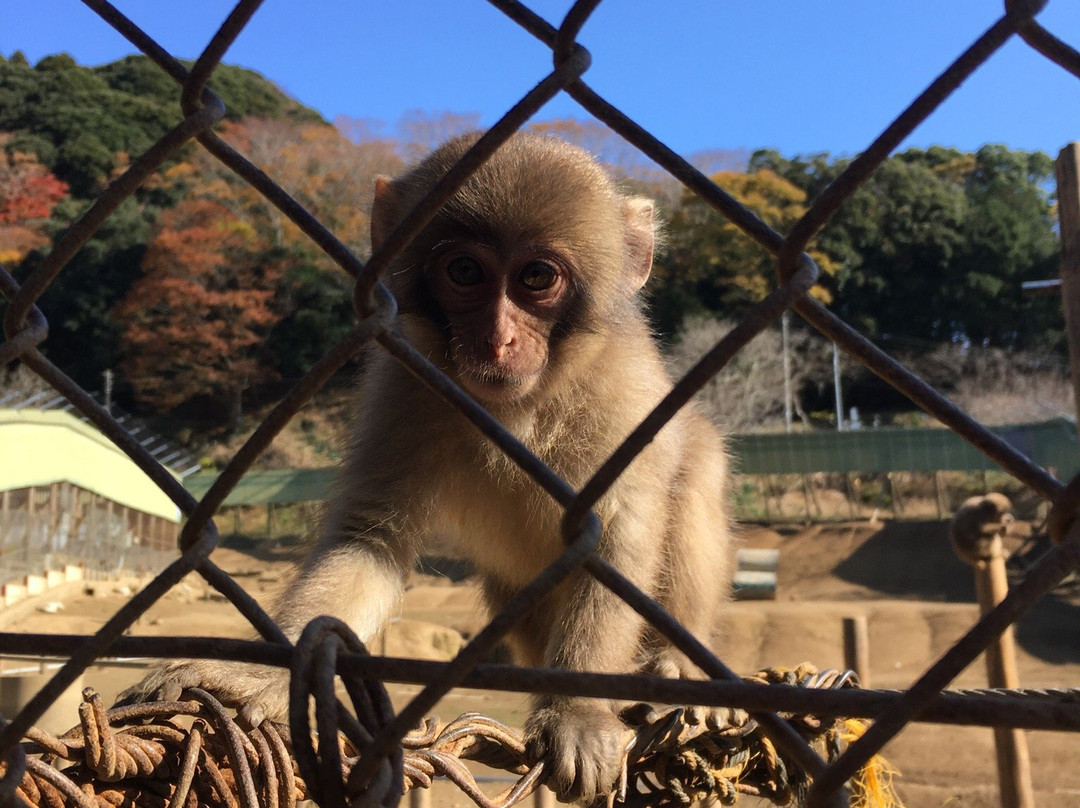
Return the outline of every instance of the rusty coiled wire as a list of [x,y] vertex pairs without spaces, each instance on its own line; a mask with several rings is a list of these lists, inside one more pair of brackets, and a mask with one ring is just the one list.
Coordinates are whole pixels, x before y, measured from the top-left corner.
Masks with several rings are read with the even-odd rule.
[[[243,728],[211,694],[198,689],[185,690],[183,700],[151,702],[106,710],[96,690],[85,688],[77,726],[58,736],[33,727],[20,746],[27,766],[14,795],[35,808],[130,806],[136,808],[219,806],[289,808],[314,795],[295,760],[288,726],[270,720],[255,728]],[[628,806],[680,806],[714,798],[729,806],[742,794],[766,798],[783,806],[808,784],[804,775],[781,754],[743,710],[704,712],[698,708],[674,707],[658,710],[639,703],[623,712],[635,734],[614,796]],[[429,787],[437,777],[451,781],[480,808],[509,808],[531,794],[544,780],[543,765],[529,762],[521,735],[497,721],[476,713],[467,713],[444,725],[433,716],[404,738],[403,791]],[[801,667],[789,670],[775,669],[761,672],[747,681],[832,689],[854,685],[852,674]],[[842,748],[842,720],[799,716],[791,719],[798,730],[831,757]],[[494,797],[484,794],[465,761],[472,761],[513,774],[519,779]],[[339,780],[344,784],[362,752],[341,732],[336,746],[342,762]]]

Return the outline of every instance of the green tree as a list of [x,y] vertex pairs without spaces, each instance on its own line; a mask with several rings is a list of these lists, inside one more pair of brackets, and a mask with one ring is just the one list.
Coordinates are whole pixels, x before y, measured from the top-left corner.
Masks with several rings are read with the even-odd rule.
[[[964,341],[1005,348],[1044,347],[1060,340],[1060,317],[1051,298],[1023,294],[1021,281],[1053,276],[1057,259],[1052,200],[1048,190],[1052,174],[1052,160],[1043,154],[1015,151],[991,144],[972,154],[942,147],[908,150],[888,159],[839,209],[818,236],[819,247],[838,261],[834,310],[869,336],[894,347],[928,349],[941,342]],[[849,163],[844,159],[833,161],[821,154],[788,159],[771,150],[754,154],[751,168],[768,168],[807,191],[810,198],[817,196]]]
[[[670,220],[667,250],[657,263],[654,281],[650,290],[654,323],[662,333],[670,334],[676,331],[687,316],[701,314],[736,318],[753,304],[761,300],[777,285],[775,257],[697,196],[687,192]],[[721,172],[711,178],[774,229],[786,233],[805,211],[806,192],[768,168],[751,173]],[[832,259],[819,249],[812,249],[811,253],[825,274],[831,274],[834,266]],[[815,286],[814,294],[825,302],[829,300],[828,289]]]
[[932,168],[915,161],[889,160],[853,194],[830,225],[830,244],[845,243],[837,276],[836,312],[872,336],[887,341],[919,340],[925,344],[953,340],[960,325],[955,307],[949,304],[951,279],[963,241],[962,228],[967,211],[967,200],[962,188],[940,177]]
[[969,204],[963,227],[964,247],[955,271],[955,303],[963,315],[962,329],[966,338],[975,344],[1012,348],[1042,348],[1061,343],[1060,302],[1051,296],[1026,294],[1022,288],[1023,281],[1047,279],[1058,275],[1059,250],[1055,232],[1055,221],[1048,188],[1054,172],[1053,162],[1046,154],[1012,151],[997,145],[987,145],[975,152],[972,169],[964,181]]

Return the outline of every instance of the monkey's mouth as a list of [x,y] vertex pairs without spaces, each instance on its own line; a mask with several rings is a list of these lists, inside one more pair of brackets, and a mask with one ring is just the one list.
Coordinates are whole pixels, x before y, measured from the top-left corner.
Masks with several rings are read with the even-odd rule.
[[499,368],[488,366],[460,368],[457,378],[462,386],[476,398],[485,402],[507,402],[520,399],[532,390],[536,382],[536,376],[509,372]]

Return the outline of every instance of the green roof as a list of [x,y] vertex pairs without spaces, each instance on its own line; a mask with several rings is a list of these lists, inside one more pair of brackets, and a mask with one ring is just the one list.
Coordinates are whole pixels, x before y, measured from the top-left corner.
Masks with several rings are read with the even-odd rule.
[[[320,501],[328,497],[337,468],[317,468],[313,469],[281,469],[248,471],[224,501],[224,506],[232,506],[266,504],[285,504]],[[185,486],[194,497],[200,498],[208,491],[219,475],[201,472],[185,479]]]

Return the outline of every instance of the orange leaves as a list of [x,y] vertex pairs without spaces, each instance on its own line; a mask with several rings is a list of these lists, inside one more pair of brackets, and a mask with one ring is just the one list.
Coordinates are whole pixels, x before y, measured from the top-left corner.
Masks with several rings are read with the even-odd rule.
[[143,263],[145,274],[113,312],[123,325],[127,357],[122,366],[140,400],[164,411],[196,397],[235,399],[249,386],[270,376],[256,354],[269,329],[280,317],[272,306],[282,269],[268,260],[253,227],[224,205],[209,199],[189,198],[161,216],[157,234],[149,246]]
[[36,155],[21,152],[7,153],[3,148],[11,136],[0,134],[0,262],[15,264],[30,250],[47,242],[41,227],[51,214],[57,203],[68,196],[68,186],[53,175],[46,166],[41,164]]
[[[242,391],[274,376],[281,360],[264,347],[269,332],[291,315],[304,294],[295,284],[311,281],[321,294],[318,275],[342,271],[293,224],[258,192],[200,149],[188,161],[167,168],[159,181],[184,193],[183,201],[160,215],[142,263],[144,274],[112,312],[124,328],[125,370],[139,399],[161,410],[198,398],[227,399],[235,414]],[[276,120],[247,119],[222,125],[222,136],[275,180],[347,244],[363,256],[368,250],[368,216],[376,173],[397,173],[401,161],[382,144],[353,144],[333,127]],[[339,332],[327,311],[326,335],[332,337]],[[278,329],[290,334],[287,321]]]
[[[658,274],[663,282],[684,286],[688,298],[702,300],[706,309],[735,313],[765,297],[777,284],[775,258],[743,232],[696,196],[686,193],[671,220],[669,253],[661,262]],[[712,176],[714,181],[776,231],[785,235],[806,211],[806,193],[768,168],[751,173],[721,172]],[[812,249],[810,253],[825,275],[835,273],[835,262],[822,252]],[[824,302],[829,302],[829,291],[818,285],[810,293]]]
[[[48,218],[56,204],[68,195],[68,186],[53,175],[46,166],[42,165],[36,155],[21,152],[7,153],[0,150],[0,225],[24,225],[33,220]],[[0,144],[2,148],[8,137],[1,137]]]

